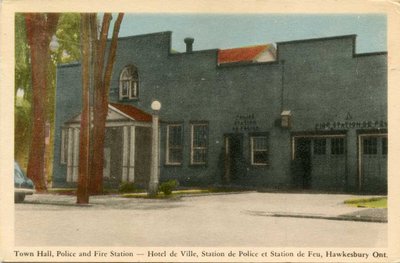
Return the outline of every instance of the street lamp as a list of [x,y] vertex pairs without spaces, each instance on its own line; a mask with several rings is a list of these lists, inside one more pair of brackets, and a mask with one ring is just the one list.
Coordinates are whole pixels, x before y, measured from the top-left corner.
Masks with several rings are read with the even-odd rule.
[[161,108],[161,104],[158,100],[154,100],[151,105],[151,109],[153,110],[152,117],[152,147],[151,170],[150,178],[149,182],[148,195],[153,197],[157,195],[159,182],[159,173],[160,175],[159,166],[159,131],[158,133],[159,127],[159,111]]

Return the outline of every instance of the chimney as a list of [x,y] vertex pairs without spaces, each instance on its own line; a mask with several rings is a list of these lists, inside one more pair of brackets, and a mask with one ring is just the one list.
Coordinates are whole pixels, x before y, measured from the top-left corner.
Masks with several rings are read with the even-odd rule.
[[192,53],[193,51],[193,46],[194,38],[188,38],[190,37],[186,38],[185,37],[184,41],[186,44],[186,53]]

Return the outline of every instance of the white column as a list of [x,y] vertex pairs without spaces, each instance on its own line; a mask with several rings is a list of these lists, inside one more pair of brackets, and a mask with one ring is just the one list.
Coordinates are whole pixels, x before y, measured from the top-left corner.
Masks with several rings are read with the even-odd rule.
[[129,148],[128,139],[128,128],[129,127],[125,126],[123,128],[123,135],[122,160],[122,182],[124,182],[128,181],[128,146]]
[[67,136],[67,144],[68,142],[67,149],[67,176],[66,181],[68,182],[72,182],[73,164],[73,130],[72,128],[68,128],[67,130],[66,128]]
[[77,182],[78,176],[79,158],[79,129],[75,127],[74,131],[73,156],[73,169],[72,178],[73,182]]
[[151,171],[149,185],[149,189],[148,193],[151,197],[156,195],[158,191],[159,177],[159,137],[158,128],[159,124],[158,122],[159,118],[157,112],[153,114],[152,119],[152,154],[151,167]]
[[131,126],[130,129],[130,135],[129,154],[129,170],[128,181],[130,182],[134,182],[135,162],[135,126]]

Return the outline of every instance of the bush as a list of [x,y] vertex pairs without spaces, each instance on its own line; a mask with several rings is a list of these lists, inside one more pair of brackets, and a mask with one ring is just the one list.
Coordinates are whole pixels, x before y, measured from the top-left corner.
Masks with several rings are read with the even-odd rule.
[[159,186],[159,190],[165,194],[163,195],[170,195],[174,189],[178,186],[178,181],[176,180],[170,180],[165,182],[164,182]]
[[136,187],[134,183],[130,182],[124,182],[126,183],[122,183],[119,187],[119,192],[124,193],[134,193],[136,191]]

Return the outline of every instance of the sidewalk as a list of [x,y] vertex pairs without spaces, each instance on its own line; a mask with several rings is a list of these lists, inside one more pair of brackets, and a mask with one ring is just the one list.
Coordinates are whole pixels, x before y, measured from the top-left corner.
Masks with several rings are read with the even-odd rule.
[[284,202],[285,206],[278,207],[274,206],[270,206],[266,209],[260,210],[245,210],[244,213],[260,216],[281,217],[303,218],[320,219],[335,220],[358,221],[363,222],[388,223],[387,208],[368,208],[351,206],[343,203],[345,200],[357,198],[366,198],[377,197],[375,196],[363,196],[340,194],[309,194],[305,193],[301,194],[293,193],[286,196],[290,196],[291,202]]
[[252,215],[262,216],[281,217],[306,218],[319,219],[336,220],[357,221],[366,222],[387,223],[387,209],[376,208],[370,209],[365,209],[359,210],[359,207],[358,210],[350,213],[342,214],[323,214],[303,213],[281,212],[272,212],[250,211],[245,212]]

